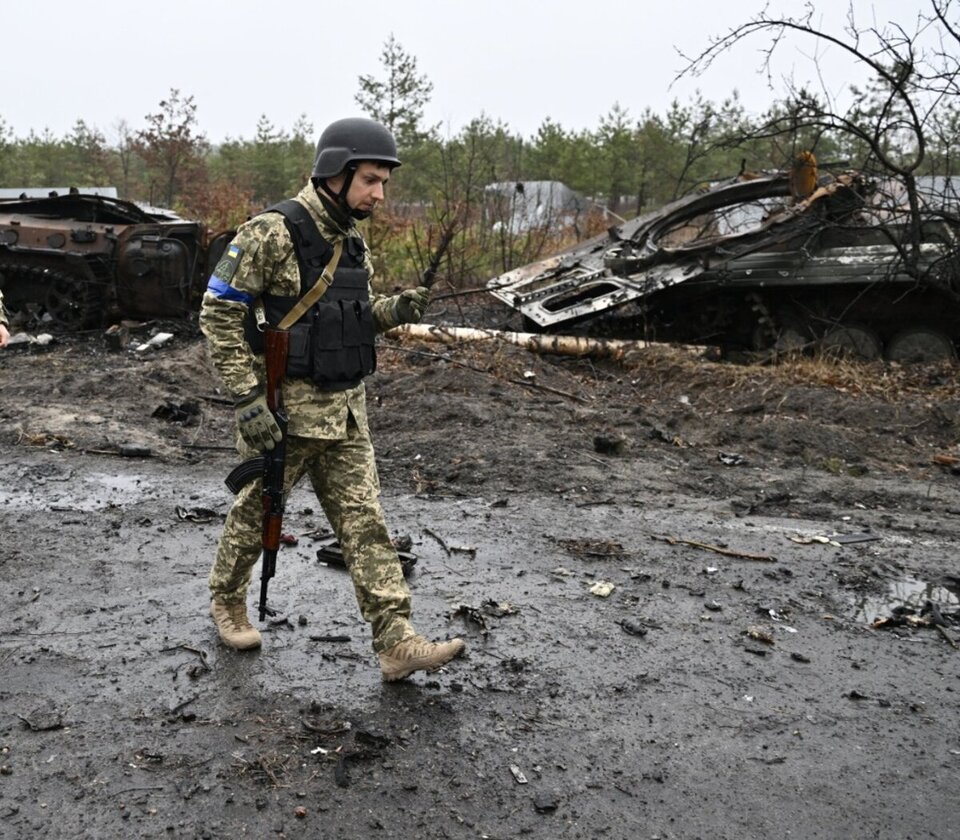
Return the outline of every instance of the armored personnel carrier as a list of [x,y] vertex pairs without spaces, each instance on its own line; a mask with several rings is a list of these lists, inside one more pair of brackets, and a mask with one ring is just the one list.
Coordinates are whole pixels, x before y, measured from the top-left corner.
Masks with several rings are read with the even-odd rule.
[[48,327],[70,330],[99,326],[109,317],[146,318],[181,317],[196,307],[210,268],[230,237],[225,233],[208,243],[203,225],[157,208],[146,209],[128,201],[92,194],[70,194],[36,198],[0,199],[0,284],[7,309],[28,321],[41,321]]
[[823,350],[870,360],[884,357],[897,362],[954,358],[960,343],[960,237],[950,215],[927,204],[919,214],[908,212],[902,189],[867,181],[858,174],[814,175],[806,189],[798,189],[796,171],[735,180],[695,193],[624,224],[554,257],[510,271],[488,282],[492,294],[521,313],[527,329],[552,331],[604,317],[629,325],[632,338],[717,346],[728,352]]

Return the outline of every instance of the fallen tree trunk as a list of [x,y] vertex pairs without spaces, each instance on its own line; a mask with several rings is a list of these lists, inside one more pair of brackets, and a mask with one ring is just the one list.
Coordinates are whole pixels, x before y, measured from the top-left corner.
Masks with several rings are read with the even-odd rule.
[[524,347],[532,352],[574,356],[620,359],[628,352],[657,346],[669,346],[660,343],[644,341],[632,341],[514,332],[464,327],[449,327],[425,324],[405,324],[385,332],[388,337],[410,336],[424,340],[450,344],[461,342],[489,340],[498,340]]

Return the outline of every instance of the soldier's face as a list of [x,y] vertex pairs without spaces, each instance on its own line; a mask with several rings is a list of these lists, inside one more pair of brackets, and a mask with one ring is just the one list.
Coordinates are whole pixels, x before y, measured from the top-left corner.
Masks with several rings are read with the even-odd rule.
[[[351,209],[366,212],[372,212],[379,203],[383,201],[385,185],[389,181],[391,173],[390,168],[379,163],[368,161],[364,161],[359,163],[346,196],[346,202]],[[338,194],[345,180],[345,173],[328,180],[328,185],[334,194]]]

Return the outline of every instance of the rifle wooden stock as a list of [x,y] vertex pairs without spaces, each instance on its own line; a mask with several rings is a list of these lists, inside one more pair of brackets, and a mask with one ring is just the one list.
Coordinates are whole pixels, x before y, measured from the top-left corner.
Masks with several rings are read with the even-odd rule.
[[[279,412],[283,413],[282,390],[282,383],[286,372],[289,348],[289,331],[268,327],[264,333],[264,347],[266,371],[266,394],[268,406],[275,416]],[[287,419],[284,414],[283,419],[285,424]]]

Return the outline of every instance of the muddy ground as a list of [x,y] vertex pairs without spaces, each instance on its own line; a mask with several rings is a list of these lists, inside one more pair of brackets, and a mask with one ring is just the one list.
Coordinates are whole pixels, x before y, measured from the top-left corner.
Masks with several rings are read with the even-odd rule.
[[229,449],[232,418],[194,328],[164,323],[133,330],[135,344],[162,328],[175,338],[155,351],[109,350],[98,333],[0,353],[0,423],[3,610],[0,621],[0,833],[3,837],[686,838],[957,838],[960,756],[960,627],[958,623],[960,480],[952,465],[960,433],[956,366],[898,368],[818,362],[750,366],[716,362],[695,351],[648,348],[619,361],[539,356],[508,345],[441,345],[386,339],[367,391],[388,520],[396,536],[410,536],[418,561],[410,577],[418,628],[432,637],[464,635],[469,653],[443,671],[384,686],[343,570],[316,561],[324,519],[304,487],[290,498],[284,530],[298,541],[282,549],[270,599],[280,614],[266,628],[261,652],[238,654],[219,646],[207,613],[206,576],[229,499],[222,478],[236,461]]

